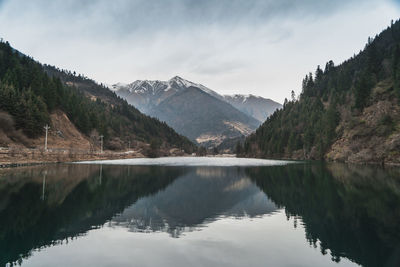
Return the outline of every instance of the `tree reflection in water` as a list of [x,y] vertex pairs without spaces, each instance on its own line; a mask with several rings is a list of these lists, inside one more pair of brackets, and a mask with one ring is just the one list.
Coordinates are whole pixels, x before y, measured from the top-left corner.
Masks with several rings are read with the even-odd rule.
[[326,253],[329,248],[333,261],[340,261],[340,257],[345,257],[363,266],[400,266],[400,173],[398,168],[383,169],[376,166],[358,166],[342,164],[311,164],[307,165],[290,165],[283,167],[257,168],[248,169],[247,173],[256,184],[280,207],[284,206],[287,216],[300,216],[305,227],[307,241],[315,246],[318,241],[322,255]]
[[305,164],[244,168],[228,167],[177,167],[143,166],[57,165],[0,170],[0,264],[16,263],[31,255],[32,250],[63,243],[83,235],[91,229],[102,227],[123,227],[133,232],[168,232],[171,237],[179,237],[184,232],[199,229],[211,222],[226,217],[256,217],[272,214],[278,209],[284,208],[287,216],[295,218],[294,222],[303,224],[306,232],[306,240],[312,245],[320,248],[322,254],[330,253],[333,261],[339,261],[343,256],[363,266],[400,266],[400,170],[395,168],[384,169],[376,167],[356,166],[341,164]]

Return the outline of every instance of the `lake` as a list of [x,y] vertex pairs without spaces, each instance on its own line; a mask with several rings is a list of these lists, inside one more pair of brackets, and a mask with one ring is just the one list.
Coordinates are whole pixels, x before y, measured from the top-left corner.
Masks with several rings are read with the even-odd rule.
[[226,158],[162,158],[158,159],[139,159],[36,166],[0,170],[0,266],[180,266],[400,266],[400,169],[332,163],[279,161]]

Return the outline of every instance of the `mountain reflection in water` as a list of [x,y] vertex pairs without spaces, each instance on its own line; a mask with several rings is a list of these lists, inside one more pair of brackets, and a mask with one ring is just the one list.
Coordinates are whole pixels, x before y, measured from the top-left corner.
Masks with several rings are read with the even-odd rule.
[[225,218],[260,218],[284,210],[288,218],[294,218],[294,227],[299,222],[305,229],[305,243],[318,248],[323,255],[329,253],[333,261],[340,262],[343,257],[363,266],[400,266],[400,171],[395,168],[383,169],[375,167],[355,166],[340,164],[297,164],[282,166],[254,167],[191,167],[82,165],[62,164],[46,166],[28,167],[0,171],[0,265],[22,262],[32,256],[33,250],[67,243],[70,239],[83,238],[90,230],[103,227],[122,227],[131,232],[167,232],[171,237],[178,238],[193,230],[201,230],[211,222]]
[[177,237],[185,230],[193,230],[193,227],[199,227],[204,223],[208,223],[222,216],[233,216],[239,218],[245,216],[254,217],[270,213],[276,210],[276,207],[245,174],[244,169],[212,167],[196,167],[186,169],[184,174],[174,181],[172,185],[154,195],[148,196],[141,199],[137,202],[124,210],[122,214],[115,216],[112,220],[113,225],[122,225],[127,227],[133,231],[165,231],[171,233],[172,236]]

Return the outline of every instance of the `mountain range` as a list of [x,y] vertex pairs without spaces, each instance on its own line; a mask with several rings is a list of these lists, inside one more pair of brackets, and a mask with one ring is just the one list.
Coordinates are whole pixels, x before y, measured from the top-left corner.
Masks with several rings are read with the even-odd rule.
[[271,100],[251,95],[247,96],[242,95],[226,96],[221,95],[203,85],[186,80],[178,76],[176,76],[167,81],[160,81],[138,80],[129,84],[124,84],[118,83],[111,86],[118,96],[124,98],[131,104],[144,113],[164,121],[179,133],[200,144],[206,146],[217,146],[227,139],[250,135],[274,110],[281,107],[280,104]]

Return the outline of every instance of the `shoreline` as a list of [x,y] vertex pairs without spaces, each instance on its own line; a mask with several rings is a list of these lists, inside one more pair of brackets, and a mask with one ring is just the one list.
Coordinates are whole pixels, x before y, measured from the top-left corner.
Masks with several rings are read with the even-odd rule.
[[[10,159],[10,161],[4,161],[0,157],[0,168],[8,168],[28,166],[43,165],[50,164],[63,163],[78,162],[85,161],[108,160],[128,159],[141,158],[151,158],[139,153],[114,152],[102,153],[104,154],[99,153],[90,155],[91,154],[82,155],[84,154],[74,154],[71,158],[70,154],[68,158],[63,158],[63,160],[59,160],[59,157],[53,158],[48,158],[53,155],[50,153],[46,155],[47,160],[43,160],[41,161],[32,159],[22,158],[23,157]],[[220,157],[236,158],[235,154],[222,154],[218,155],[197,156],[200,157],[213,157],[222,158]],[[166,157],[171,157],[184,156],[189,157],[193,155],[186,154],[184,155],[175,155],[163,156]],[[57,156],[61,156],[58,153]]]
[[[10,152],[6,153],[0,151],[0,169],[20,167],[62,163],[66,163],[86,161],[109,160],[129,159],[140,158],[152,158],[142,154],[138,151],[124,151],[116,152],[106,151],[102,153],[97,152],[95,153],[69,153],[49,151],[49,152],[29,150],[29,151]],[[388,162],[364,162],[352,162],[332,161],[329,160],[320,162],[333,163],[340,163],[362,165],[369,165],[395,167],[400,167],[400,163]],[[278,160],[303,161],[319,161],[317,160],[310,160],[287,158],[271,158],[243,157],[245,158]],[[223,157],[232,158],[236,158],[236,154],[219,154],[215,155],[196,156],[199,157],[214,157],[218,158]],[[194,156],[189,154],[179,155],[172,154],[170,155],[164,155],[160,157],[192,156]]]
[[131,158],[146,158],[143,154],[137,151],[132,151],[116,152],[106,151],[103,153],[69,153],[64,151],[60,152],[49,151],[47,152],[43,151],[29,150],[24,150],[20,151],[6,151],[8,152],[0,151],[0,168],[7,168],[25,166],[41,165],[55,163],[64,163],[81,161],[100,160],[124,159]]

